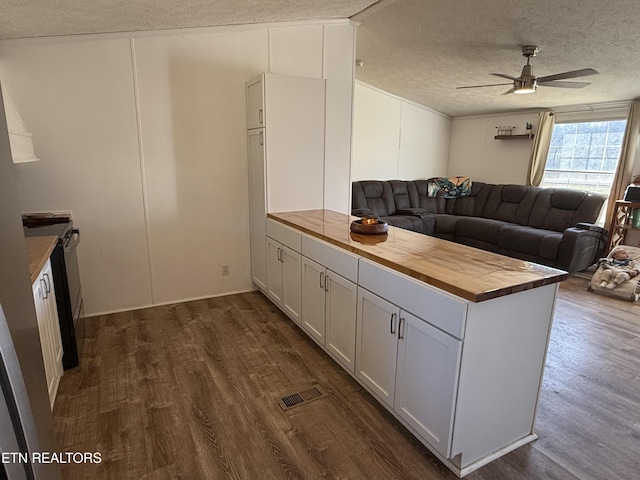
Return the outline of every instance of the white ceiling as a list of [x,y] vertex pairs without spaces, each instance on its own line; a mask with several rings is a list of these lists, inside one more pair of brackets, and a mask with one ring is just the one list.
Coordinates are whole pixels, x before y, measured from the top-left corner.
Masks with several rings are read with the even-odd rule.
[[347,18],[374,4],[377,0],[170,0],[0,0],[0,39],[13,38],[133,31],[229,25],[317,19]]
[[[543,0],[525,1],[503,0],[400,0],[381,10],[362,14],[357,36],[357,56],[366,63],[355,71],[358,79],[452,116],[457,116],[534,108],[621,101],[640,97],[640,10],[637,0]],[[590,86],[580,89],[539,87],[536,93],[528,95],[502,95],[510,86],[455,90],[457,86],[498,83],[504,80],[488,74],[502,73],[518,77],[526,60],[521,54],[521,45],[540,45],[540,53],[532,59],[534,75],[542,76],[589,67],[595,68],[601,74],[575,80],[592,82]]]
[[[506,0],[271,0],[83,0],[0,0],[0,35],[1,39],[241,24],[350,17],[360,22],[357,35],[357,57],[366,62],[356,70],[357,79],[452,116],[457,116],[534,108],[622,101],[640,96],[640,11],[635,0],[537,0],[530,2]],[[588,67],[596,68],[601,74],[581,79],[593,84],[583,89],[566,89],[542,87],[533,95],[502,95],[509,86],[456,91],[456,86],[502,82],[490,72],[518,76],[526,60],[521,54],[520,46],[525,44],[540,45],[540,53],[532,61],[535,75],[541,76]]]

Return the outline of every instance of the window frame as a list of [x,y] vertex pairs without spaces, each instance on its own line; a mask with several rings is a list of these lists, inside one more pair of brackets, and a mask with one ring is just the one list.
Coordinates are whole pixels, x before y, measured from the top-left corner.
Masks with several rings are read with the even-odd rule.
[[[624,144],[624,136],[625,130],[623,130],[620,146],[620,150],[617,157],[616,164],[612,172],[602,171],[555,169],[554,172],[574,172],[578,174],[611,175],[612,180],[608,185],[607,191],[603,192],[602,190],[585,188],[577,186],[573,188],[567,181],[567,185],[545,185],[545,178],[547,174],[549,157],[552,147],[550,142],[542,180],[540,186],[543,188],[566,188],[580,190],[585,190],[591,192],[605,194],[608,199],[615,174],[620,161],[620,155],[622,147]],[[559,125],[608,122],[621,121],[625,121],[625,128],[628,120],[627,114],[619,109],[615,109],[615,111],[605,115],[598,115],[593,112],[586,115],[565,115],[557,114],[554,129]],[[603,148],[607,148],[606,142]]]

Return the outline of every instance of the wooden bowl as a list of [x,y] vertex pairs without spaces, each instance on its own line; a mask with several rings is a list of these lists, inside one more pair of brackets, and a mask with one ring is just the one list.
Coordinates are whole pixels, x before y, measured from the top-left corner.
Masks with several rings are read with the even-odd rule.
[[375,235],[365,234],[366,235],[359,234],[355,232],[351,232],[350,235],[351,240],[356,242],[362,245],[374,245],[385,242],[388,237],[388,233],[384,233]]
[[376,235],[385,234],[388,230],[388,225],[386,222],[380,221],[377,223],[368,224],[362,223],[362,220],[356,220],[350,223],[350,230],[355,233],[361,234],[372,235]]

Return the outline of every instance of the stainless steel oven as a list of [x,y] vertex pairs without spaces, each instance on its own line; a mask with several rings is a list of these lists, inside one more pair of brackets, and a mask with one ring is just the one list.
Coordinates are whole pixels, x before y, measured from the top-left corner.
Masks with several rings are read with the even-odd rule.
[[51,256],[52,271],[57,302],[57,306],[63,349],[63,368],[68,369],[77,366],[79,361],[76,333],[78,325],[78,320],[83,316],[83,305],[76,247],[80,241],[80,230],[74,226],[70,216],[66,215],[40,214],[23,215],[23,221],[25,236],[58,236],[58,241]]

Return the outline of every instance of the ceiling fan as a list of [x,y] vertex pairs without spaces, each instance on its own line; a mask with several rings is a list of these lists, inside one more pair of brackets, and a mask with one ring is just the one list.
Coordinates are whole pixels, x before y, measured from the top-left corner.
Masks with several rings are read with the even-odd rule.
[[559,80],[581,77],[598,74],[596,70],[589,68],[571,71],[540,77],[533,75],[532,67],[529,60],[538,53],[540,47],[533,45],[527,45],[522,47],[522,55],[527,57],[527,62],[518,78],[509,75],[497,73],[492,73],[492,75],[508,79],[513,82],[482,85],[466,86],[457,87],[457,89],[476,88],[506,85],[513,85],[505,94],[513,93],[520,94],[534,93],[538,86],[543,86],[569,88],[582,88],[591,84],[588,82],[564,82]]

